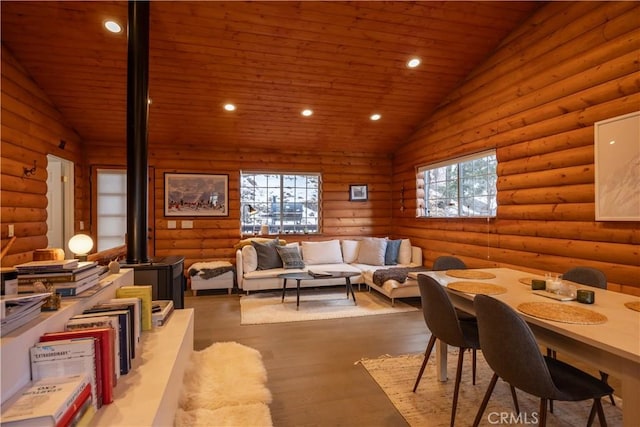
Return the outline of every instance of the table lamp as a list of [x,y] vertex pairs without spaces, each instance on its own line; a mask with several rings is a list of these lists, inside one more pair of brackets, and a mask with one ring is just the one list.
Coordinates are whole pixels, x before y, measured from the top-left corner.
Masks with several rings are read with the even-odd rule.
[[81,261],[86,261],[88,253],[90,252],[93,247],[93,241],[91,237],[85,234],[76,234],[69,240],[68,245],[70,251]]

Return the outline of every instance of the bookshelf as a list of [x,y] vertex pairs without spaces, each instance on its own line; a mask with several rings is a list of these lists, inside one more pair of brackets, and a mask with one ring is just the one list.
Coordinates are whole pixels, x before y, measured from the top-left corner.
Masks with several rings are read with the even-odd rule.
[[[174,384],[181,384],[184,371],[193,347],[193,308],[184,310],[175,310],[170,319],[165,325],[143,334],[141,347],[142,355],[134,360],[134,369],[127,375],[121,377],[114,391],[114,403],[102,407],[94,416],[92,425],[156,425],[173,419],[176,410],[180,388]],[[134,273],[132,269],[122,269],[119,273],[110,275],[99,282],[103,289],[89,297],[70,300],[63,299],[61,308],[53,312],[43,312],[39,317],[6,335],[0,339],[1,383],[1,398],[3,402],[13,395],[30,381],[30,371],[29,348],[45,333],[63,330],[69,318],[102,301],[115,298],[116,288],[134,283]]]

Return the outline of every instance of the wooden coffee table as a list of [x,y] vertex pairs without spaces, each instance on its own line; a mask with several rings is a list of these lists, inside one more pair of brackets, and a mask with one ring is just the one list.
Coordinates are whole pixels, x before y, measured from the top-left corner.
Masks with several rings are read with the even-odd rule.
[[358,272],[326,272],[328,275],[314,276],[304,272],[298,272],[296,273],[284,273],[277,276],[283,279],[283,283],[282,302],[284,302],[286,291],[287,280],[289,279],[296,280],[296,309],[299,310],[300,294],[300,285],[302,280],[330,279],[335,278],[344,278],[347,292],[347,299],[350,293],[356,306],[357,304],[356,299],[350,279],[352,277],[362,274]]

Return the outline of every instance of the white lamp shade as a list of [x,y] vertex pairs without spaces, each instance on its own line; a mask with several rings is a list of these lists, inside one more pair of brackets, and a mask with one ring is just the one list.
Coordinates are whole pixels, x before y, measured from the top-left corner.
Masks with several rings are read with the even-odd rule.
[[85,234],[76,234],[69,240],[68,245],[69,249],[76,255],[85,255],[89,253],[93,247],[93,241],[91,237]]

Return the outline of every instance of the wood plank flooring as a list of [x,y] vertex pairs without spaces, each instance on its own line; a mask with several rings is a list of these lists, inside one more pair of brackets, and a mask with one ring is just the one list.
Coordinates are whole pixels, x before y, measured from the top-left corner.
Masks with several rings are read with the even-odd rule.
[[[185,297],[185,306],[195,308],[195,327],[194,348],[200,350],[215,342],[234,341],[261,351],[268,374],[268,386],[274,396],[270,407],[274,424],[279,427],[298,426],[406,426],[407,424],[366,370],[355,362],[364,357],[371,358],[386,354],[422,353],[426,347],[427,333],[421,311],[355,318],[259,325],[240,325],[239,295],[228,295],[223,293]],[[404,300],[419,307],[419,298]]]
[[[408,425],[383,392],[362,366],[354,363],[363,358],[374,358],[385,354],[394,355],[424,352],[427,342],[427,331],[421,311],[407,313],[340,319],[260,325],[240,325],[240,295],[227,295],[226,290],[211,291],[201,291],[197,297],[185,295],[185,306],[195,308],[194,348],[199,351],[215,342],[235,341],[260,351],[268,373],[268,386],[274,396],[270,408],[274,425],[278,427],[324,426],[404,426]],[[573,364],[598,376],[597,370],[579,363]],[[402,300],[420,308],[419,297]],[[620,391],[618,379],[610,378],[611,385]],[[449,365],[450,377],[455,373],[454,362]],[[442,416],[448,420],[449,413]],[[467,421],[457,420],[463,425]]]

